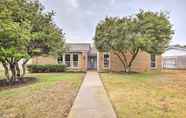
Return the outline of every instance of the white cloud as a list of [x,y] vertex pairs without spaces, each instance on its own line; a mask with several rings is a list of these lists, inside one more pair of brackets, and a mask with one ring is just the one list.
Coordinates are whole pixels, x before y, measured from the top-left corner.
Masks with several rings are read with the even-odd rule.
[[79,3],[78,0],[68,0],[70,5],[74,8],[78,8],[79,7]]
[[159,11],[160,9],[164,10],[171,11],[170,18],[171,23],[174,25],[175,33],[174,37],[172,41],[172,44],[180,43],[181,44],[186,44],[185,32],[186,22],[185,24],[186,18],[186,14],[184,14],[184,11],[186,11],[186,7],[184,5],[186,4],[186,0],[171,0],[173,1],[167,0],[133,0],[40,0],[45,7],[47,11],[55,10],[56,14],[54,18],[56,24],[62,28],[66,34],[67,38],[69,41],[80,42],[84,42],[91,41],[92,38],[95,32],[95,28],[98,22],[103,19],[107,16],[125,16],[135,14],[138,9],[149,9],[155,11]]

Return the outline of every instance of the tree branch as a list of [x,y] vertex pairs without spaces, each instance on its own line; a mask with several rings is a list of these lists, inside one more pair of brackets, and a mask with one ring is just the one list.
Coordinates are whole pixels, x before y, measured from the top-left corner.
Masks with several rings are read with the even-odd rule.
[[21,77],[25,77],[24,76],[26,73],[26,67],[25,67],[27,63],[30,59],[31,58],[27,58],[27,60],[26,58],[22,65],[23,72],[21,76]]
[[136,57],[139,51],[139,47],[138,49],[136,49],[132,55],[131,61],[130,59],[128,66],[129,68],[130,70],[130,68],[132,65],[132,64]]
[[126,71],[126,65],[121,56],[116,52],[113,53],[120,59],[120,60],[123,65],[124,69],[125,73]]

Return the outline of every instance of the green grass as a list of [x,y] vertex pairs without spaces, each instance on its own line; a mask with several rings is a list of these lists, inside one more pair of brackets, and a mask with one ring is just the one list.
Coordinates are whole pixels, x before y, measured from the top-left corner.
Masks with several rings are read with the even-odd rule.
[[32,74],[26,75],[30,77],[34,77],[38,79],[36,82],[29,85],[25,85],[17,88],[13,88],[5,90],[0,91],[0,97],[3,96],[11,97],[13,96],[17,96],[22,95],[20,96],[31,94],[36,91],[38,91],[49,88],[55,85],[57,82],[62,81],[76,81],[74,82],[79,83],[81,80],[81,76],[82,78],[83,73],[61,73],[63,74],[56,73],[50,74],[44,73],[41,73],[37,74]]
[[101,77],[112,102],[119,117],[120,118],[185,118],[186,116],[186,76],[180,73],[165,73],[155,72],[151,72],[149,73],[133,74],[129,74],[105,73],[101,74]]

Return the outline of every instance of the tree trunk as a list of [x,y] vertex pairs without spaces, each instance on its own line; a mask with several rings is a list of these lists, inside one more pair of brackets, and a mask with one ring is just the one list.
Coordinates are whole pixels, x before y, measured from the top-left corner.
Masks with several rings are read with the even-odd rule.
[[4,69],[4,73],[6,77],[6,78],[9,82],[10,79],[9,70],[6,62],[2,62],[3,67]]
[[[130,60],[126,60],[128,59],[124,53],[124,52],[121,51],[119,52],[120,54],[116,53],[117,52],[114,53],[120,60],[123,65],[124,69],[124,72],[128,72],[127,73],[131,72],[131,67],[139,51],[139,49],[136,49],[136,51],[135,49],[133,53],[131,53],[132,57]],[[120,53],[122,56],[121,58]]]
[[16,73],[16,77],[17,79],[22,80],[21,73],[18,62],[15,62]]
[[132,72],[131,71],[131,67],[127,66],[126,69],[126,73]]
[[132,56],[131,60],[130,60],[128,65],[127,66],[127,72],[131,72],[131,67],[137,55],[138,55],[139,49],[136,50],[136,52],[135,50],[133,54],[131,54]]
[[122,58],[118,53],[114,53],[120,60],[124,68],[124,72],[126,72],[126,66],[125,62]]
[[22,65],[22,69],[23,71],[21,77],[22,79],[26,73],[26,65],[29,60],[30,59],[26,59],[23,63]]
[[16,68],[15,63],[10,63],[10,69],[12,74],[11,78],[11,82],[14,83],[15,82],[17,78],[16,77]]

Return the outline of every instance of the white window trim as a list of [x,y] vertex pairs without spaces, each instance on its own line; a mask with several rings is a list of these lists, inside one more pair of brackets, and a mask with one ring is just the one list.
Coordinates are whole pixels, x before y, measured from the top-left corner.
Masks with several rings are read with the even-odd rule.
[[[63,63],[64,65],[66,60],[65,59],[65,55],[68,54],[70,55],[70,66],[66,68],[68,68],[71,69],[69,68],[76,69],[80,68],[80,54],[78,53],[64,53],[63,58]],[[73,63],[74,62],[73,59],[73,55],[76,54],[78,55],[78,66],[76,68]]]
[[65,66],[65,52],[63,55],[63,63]]
[[152,60],[151,59],[151,55],[153,54],[150,54],[150,66],[149,64],[150,68],[150,69],[155,70],[153,69],[157,69],[157,55],[155,55],[155,67],[152,67],[151,64]]
[[97,71],[100,71],[100,67],[99,62],[100,64],[99,55],[99,51],[97,51]]
[[69,53],[64,53],[63,60],[65,65],[66,65],[65,61],[66,63],[65,55],[70,55],[70,66],[66,68],[70,68],[71,66],[71,54]]
[[[103,55],[103,68],[106,69],[110,69],[110,52],[104,52]],[[108,58],[109,63],[108,67],[105,67],[104,62],[104,55],[107,54],[109,55],[109,60]]]
[[[72,53],[71,56],[72,60],[71,58],[71,66],[72,64],[71,68],[76,68],[80,68],[80,61],[79,56],[80,58],[79,53]],[[73,55],[76,54],[78,55],[78,59],[77,63],[78,61],[78,65],[79,66],[75,67],[73,63],[74,62],[73,59]]]

